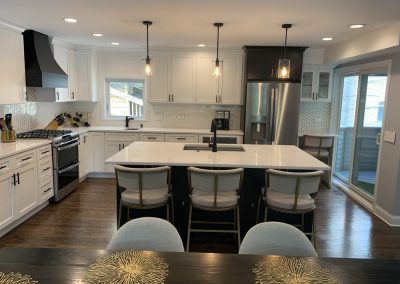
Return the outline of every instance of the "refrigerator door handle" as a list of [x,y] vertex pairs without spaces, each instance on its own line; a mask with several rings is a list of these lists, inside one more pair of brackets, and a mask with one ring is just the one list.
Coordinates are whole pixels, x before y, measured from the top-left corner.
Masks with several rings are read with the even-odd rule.
[[269,134],[271,143],[271,145],[274,139],[275,125],[275,93],[276,89],[274,88],[271,89],[270,104],[270,125],[269,130],[270,130]]
[[272,105],[272,110],[273,108],[272,115],[272,119],[271,136],[271,143],[273,143],[275,139],[276,125],[276,114],[277,116],[276,109],[276,97],[278,93],[278,89],[276,88],[272,89],[274,90],[272,98],[273,98]]

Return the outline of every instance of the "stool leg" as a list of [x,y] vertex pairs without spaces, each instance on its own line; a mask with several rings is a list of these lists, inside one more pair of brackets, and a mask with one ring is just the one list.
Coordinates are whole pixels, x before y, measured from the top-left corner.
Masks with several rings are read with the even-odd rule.
[[237,226],[238,246],[238,251],[240,248],[241,241],[240,232],[240,219],[239,206],[237,206],[236,215]]
[[258,224],[259,220],[260,209],[261,203],[261,197],[262,196],[258,195],[258,200],[257,211],[256,220],[256,224]]
[[170,217],[169,206],[169,202],[167,202],[166,207],[166,211],[167,221],[171,222],[170,221]]
[[119,213],[118,220],[117,229],[119,229],[121,225],[121,217],[122,209],[122,205],[120,202],[119,207]]
[[174,224],[174,206],[173,195],[171,195],[171,206],[172,220],[172,224]]
[[192,204],[190,204],[189,215],[188,225],[187,240],[186,251],[189,252],[190,238],[191,225],[192,211]]
[[266,218],[268,218],[267,213],[268,215],[268,208],[266,204],[265,206],[264,221],[265,223],[268,219]]

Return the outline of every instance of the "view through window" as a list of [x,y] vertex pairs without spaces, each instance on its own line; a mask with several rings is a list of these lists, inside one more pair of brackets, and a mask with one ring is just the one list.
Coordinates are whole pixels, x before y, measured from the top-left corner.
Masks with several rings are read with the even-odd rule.
[[107,79],[107,111],[108,117],[113,117],[132,116],[136,118],[144,118],[144,86],[145,82],[144,79],[133,79],[129,80],[125,79]]

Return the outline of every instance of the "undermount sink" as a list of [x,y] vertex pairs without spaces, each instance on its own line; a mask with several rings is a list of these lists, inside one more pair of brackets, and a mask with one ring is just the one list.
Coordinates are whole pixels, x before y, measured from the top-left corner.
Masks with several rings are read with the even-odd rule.
[[127,127],[126,130],[138,130],[141,128],[137,128]]
[[[205,145],[201,144],[185,144],[183,150],[205,151],[212,151],[212,147],[206,144]],[[224,145],[218,146],[217,144],[217,151],[230,151],[243,152],[245,151],[243,147],[242,146],[232,145]]]

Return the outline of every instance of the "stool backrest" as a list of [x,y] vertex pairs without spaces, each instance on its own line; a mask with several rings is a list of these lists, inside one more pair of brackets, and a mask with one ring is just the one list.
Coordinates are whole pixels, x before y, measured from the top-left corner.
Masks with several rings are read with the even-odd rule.
[[305,147],[322,148],[331,148],[333,145],[334,136],[320,136],[304,135],[304,145]]
[[214,207],[216,207],[218,202],[218,192],[235,192],[239,194],[242,182],[243,174],[244,171],[243,168],[230,169],[226,170],[214,170],[202,169],[194,167],[189,167],[188,170],[189,184],[190,192],[198,190],[203,192],[214,193]]

